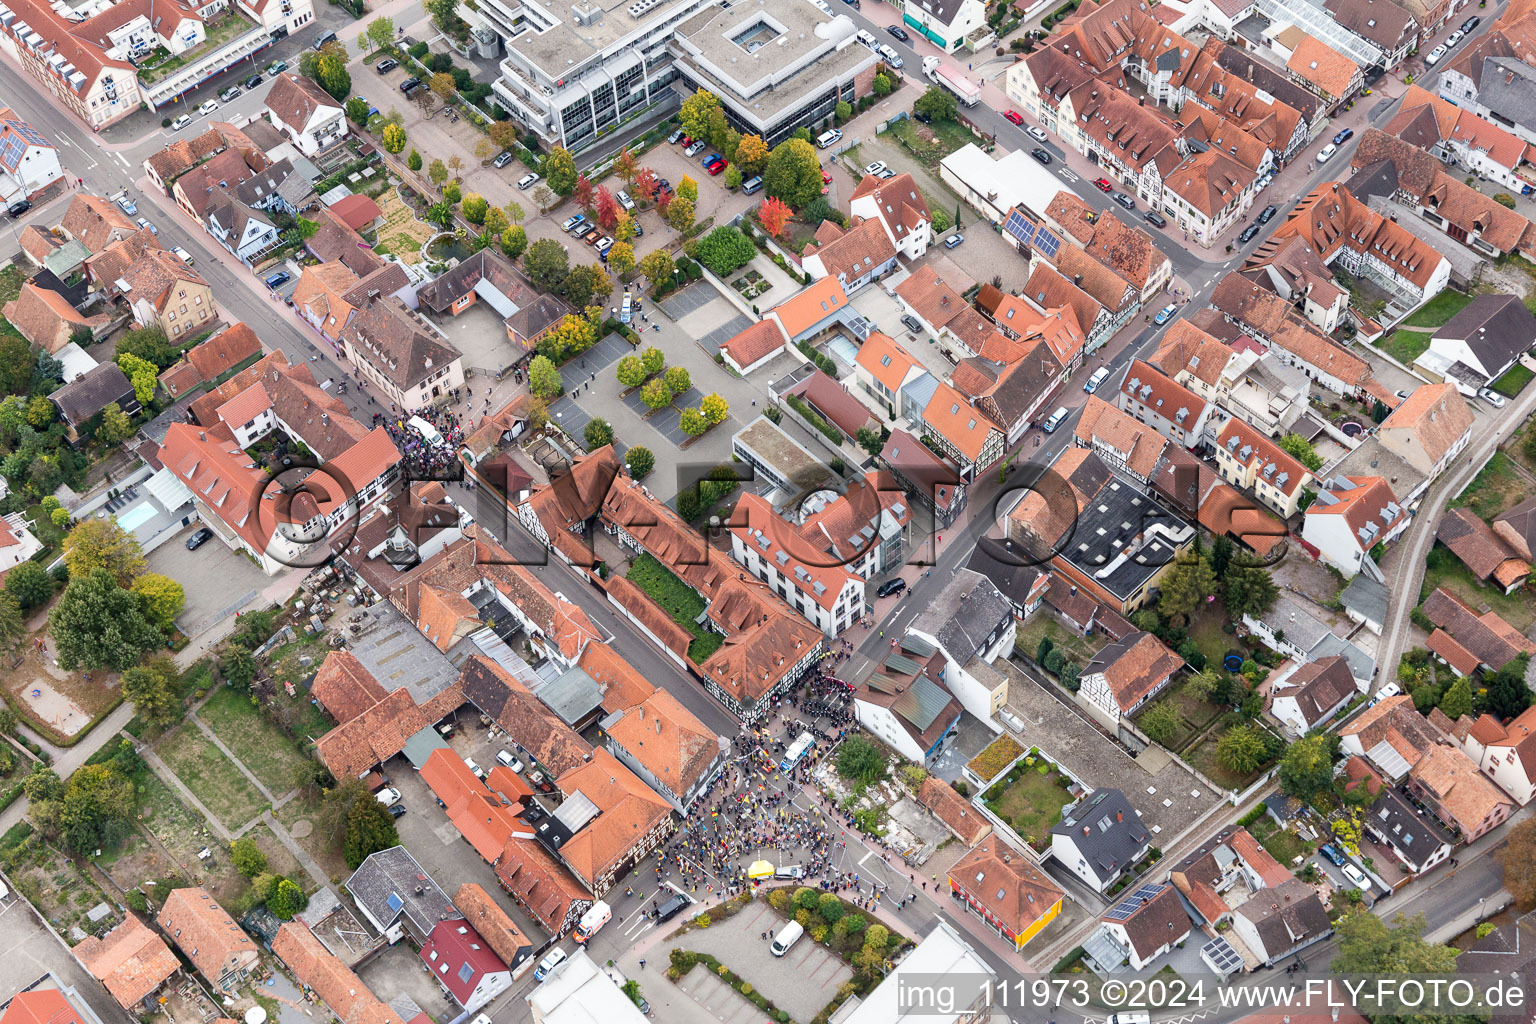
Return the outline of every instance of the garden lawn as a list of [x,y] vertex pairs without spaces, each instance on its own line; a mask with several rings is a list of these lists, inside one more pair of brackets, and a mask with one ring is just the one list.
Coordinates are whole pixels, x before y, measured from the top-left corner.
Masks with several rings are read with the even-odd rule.
[[1513,465],[1509,455],[1497,450],[1487,464],[1464,490],[1450,501],[1451,507],[1465,507],[1489,523],[1498,515],[1526,498],[1531,490],[1530,484]]
[[1187,633],[1207,659],[1207,668],[1221,669],[1223,656],[1229,651],[1243,651],[1243,646],[1235,636],[1229,635],[1223,630],[1224,610],[1218,605],[1207,605],[1195,614],[1187,629]]
[[931,125],[924,125],[911,116],[893,124],[889,130],[920,161],[931,169],[936,169],[942,159],[976,140],[970,131],[955,121],[936,122]]
[[1232,725],[1240,724],[1241,720],[1235,713],[1229,713],[1229,720],[1223,725],[1208,731],[1196,746],[1182,755],[1186,762],[1197,769],[1218,785],[1231,790],[1243,790],[1271,766],[1268,762],[1249,774],[1239,775],[1226,768],[1217,755],[1217,745],[1226,728]]
[[1445,289],[1403,321],[1403,326],[1433,329],[1441,327],[1470,303],[1472,296],[1462,292]]
[[1295,857],[1310,855],[1313,851],[1313,845],[1308,843],[1295,833],[1277,826],[1267,815],[1250,827],[1250,831],[1273,857],[1283,865],[1290,866]]
[[11,264],[0,271],[0,303],[14,301],[19,295],[22,284],[27,280],[27,274],[18,264]]
[[1532,379],[1536,373],[1522,364],[1516,363],[1503,375],[1491,385],[1492,390],[1511,398],[1516,397]]
[[723,641],[723,636],[707,629],[696,621],[705,611],[706,603],[700,595],[651,555],[643,554],[632,563],[626,575],[627,579],[647,594],[678,624],[689,631],[695,638],[689,648],[689,658],[699,665],[716,651]]
[[1178,687],[1144,706],[1138,717],[1154,704],[1166,701],[1179,713],[1180,727],[1163,745],[1176,752],[1180,751],[1222,712],[1222,708],[1199,699],[1187,691],[1187,682],[1182,682]]
[[277,795],[292,788],[295,769],[309,761],[278,727],[266,719],[245,694],[227,686],[221,686],[197,712],[253,775]]
[[391,189],[378,199],[384,223],[377,231],[378,244],[374,248],[381,254],[393,254],[404,262],[413,264],[421,262],[422,245],[435,234],[436,229],[417,218],[411,208],[405,204],[395,189]]
[[1416,330],[1401,326],[1375,342],[1375,347],[1404,365],[1410,364],[1429,347],[1434,333],[1433,329]]
[[1481,585],[1470,572],[1450,551],[1438,546],[1427,567],[1420,595],[1420,603],[1438,587],[1443,587],[1480,614],[1484,607],[1495,612],[1523,634],[1536,622],[1536,609],[1520,590],[1509,596],[1494,588]]
[[157,753],[188,788],[230,830],[236,830],[257,815],[266,803],[259,792],[239,771],[194,725],[184,724],[158,744]]
[[1057,783],[1058,774],[1052,769],[1043,775],[1034,768],[1026,768],[1016,780],[1007,787],[997,801],[998,815],[1008,821],[1023,839],[1038,843],[1048,835],[1051,827],[1060,821],[1062,810],[1072,799],[1068,790]]
[[1042,638],[1049,638],[1056,649],[1060,650],[1064,658],[1075,662],[1080,666],[1086,665],[1109,641],[1101,632],[1088,637],[1078,635],[1064,626],[1051,615],[1037,615],[1030,618],[1017,634],[1016,649],[1030,659],[1034,659]]

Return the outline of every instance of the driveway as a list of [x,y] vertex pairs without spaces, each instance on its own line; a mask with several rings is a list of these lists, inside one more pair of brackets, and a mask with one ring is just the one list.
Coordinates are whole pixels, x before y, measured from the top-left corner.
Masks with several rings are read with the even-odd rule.
[[194,551],[188,551],[184,543],[203,523],[195,520],[191,525],[147,555],[148,570],[166,575],[180,582],[185,589],[186,603],[176,623],[186,636],[195,636],[220,619],[249,602],[272,581],[249,557],[228,547],[215,535]]
[[[443,993],[435,980],[427,972],[419,955],[408,942],[401,942],[385,948],[358,969],[358,975],[380,1001],[388,1003],[401,994],[407,995],[434,1020],[452,1021],[461,1012]],[[456,887],[447,880],[438,880],[451,897]]]

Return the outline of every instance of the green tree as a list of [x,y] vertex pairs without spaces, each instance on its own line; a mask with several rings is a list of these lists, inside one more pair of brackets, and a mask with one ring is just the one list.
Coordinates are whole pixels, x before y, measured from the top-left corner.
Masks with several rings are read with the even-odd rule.
[[83,520],[63,541],[63,557],[72,578],[85,575],[97,567],[108,570],[115,582],[125,587],[144,571],[147,564],[140,546],[136,539],[121,528],[113,518]]
[[651,379],[641,390],[641,398],[648,408],[654,411],[669,405],[674,397],[672,391],[662,379]]
[[1162,577],[1158,611],[1164,618],[1174,621],[1186,621],[1208,596],[1217,593],[1218,582],[1208,563],[1200,554],[1194,551],[1187,551],[1180,554]]
[[640,357],[631,354],[623,357],[619,360],[616,369],[616,379],[625,386],[632,388],[643,384],[648,377]]
[[1165,743],[1177,733],[1180,726],[1180,717],[1177,711],[1167,700],[1154,703],[1141,717],[1138,723],[1143,732],[1157,743]]
[[859,428],[856,434],[856,440],[860,447],[872,456],[878,456],[884,446],[880,431],[868,426]]
[[739,165],[733,163],[728,165],[724,173],[724,181],[726,188],[733,191],[740,188],[743,180],[741,171]]
[[838,748],[836,770],[841,777],[853,783],[868,787],[880,781],[886,774],[885,759],[878,747],[868,739],[856,735],[847,738]]
[[625,454],[625,463],[632,478],[638,481],[649,475],[654,468],[654,456],[650,449],[643,446],[632,446]]
[[266,871],[268,866],[267,857],[262,852],[254,839],[248,835],[235,840],[231,847],[231,860],[237,871],[245,877],[252,878]]
[[294,882],[287,878],[279,878],[266,902],[267,907],[279,920],[288,921],[308,906],[308,898],[302,889]]
[[1046,658],[1055,647],[1054,641],[1047,635],[1041,637],[1036,649],[1034,659],[1037,664],[1043,665]]
[[1485,677],[1486,693],[1484,699],[1485,709],[1497,718],[1513,718],[1530,705],[1533,696],[1524,683],[1524,677],[1530,656],[1522,653],[1490,677]]
[[8,593],[0,592],[0,651],[10,652],[19,648],[28,634],[20,606],[16,599]]
[[35,562],[27,561],[17,565],[6,574],[4,582],[4,590],[15,599],[22,611],[31,611],[47,603],[54,593],[54,582],[43,567]]
[[1470,677],[1462,676],[1455,681],[1445,692],[1439,703],[1440,710],[1453,721],[1471,713],[1474,705],[1474,696]]
[[579,265],[570,269],[561,285],[560,289],[565,298],[576,308],[583,308],[590,304],[596,291],[598,278],[603,275],[592,266]]
[[691,437],[699,437],[708,430],[709,425],[700,411],[693,407],[687,407],[681,411],[679,425],[685,434]]
[[[61,508],[55,508],[49,515],[49,520],[57,527],[62,530],[67,528],[72,517],[67,509]],[[63,569],[66,567],[60,566],[59,568]]]
[[853,116],[853,106],[845,101],[839,101],[836,106],[835,111],[835,117],[839,123],[846,121]]
[[181,702],[176,692],[178,672],[168,656],[162,655],[127,669],[122,675],[122,692],[124,697],[133,703],[137,716],[154,725],[165,726],[178,720],[182,713]]
[[[381,140],[384,147],[390,154],[398,154],[403,150],[407,142],[407,136],[402,127],[392,124],[386,124],[383,129],[381,136]],[[415,158],[418,169],[420,164],[420,158],[418,154]]]
[[126,440],[134,433],[133,421],[115,403],[103,409],[100,424],[94,434],[95,439],[109,445],[114,445]]
[[[1423,937],[1425,922],[1422,916],[1407,918],[1400,914],[1394,917],[1390,925],[1373,913],[1348,913],[1335,923],[1337,948],[1329,968],[1333,973],[1366,974],[1405,974],[1439,976],[1448,980],[1454,976],[1460,951],[1453,947],[1426,941]],[[1356,1008],[1375,1024],[1421,1024],[1425,1017],[1418,1013],[1398,1014],[1378,1012],[1372,1005],[1363,1005]],[[1470,1024],[1483,1018],[1470,1014],[1462,1015],[1444,1013],[1433,1018],[1443,1024]]]
[[161,328],[157,325],[142,327],[126,332],[120,339],[114,352],[118,353],[127,352],[153,364],[160,370],[168,368],[181,358],[180,349],[170,344]]
[[419,152],[414,148],[412,148],[407,161],[408,166],[410,170],[419,172],[423,165],[423,160]]
[[665,366],[665,356],[659,348],[649,346],[641,352],[640,358],[647,377],[653,376],[661,372]]
[[393,819],[384,805],[371,794],[366,794],[357,798],[347,816],[343,845],[343,854],[349,869],[356,870],[367,857],[373,853],[399,845],[399,839]]
[[584,430],[584,440],[589,451],[594,450],[612,444],[614,436],[612,426],[607,420],[600,418],[594,418],[589,420]]
[[560,242],[550,239],[538,239],[529,246],[524,257],[524,268],[535,285],[546,291],[555,291],[563,284],[570,271],[567,250]]
[[628,275],[635,267],[634,249],[631,243],[626,241],[617,241],[608,251],[608,264],[617,275],[624,276]]
[[1319,794],[1330,790],[1333,785],[1333,772],[1339,741],[1335,734],[1315,734],[1301,738],[1288,746],[1280,761],[1278,775],[1281,788],[1284,792],[1309,803]]
[[515,259],[522,255],[528,246],[526,230],[519,225],[514,225],[505,229],[501,234],[501,245],[503,253],[510,259]]
[[817,912],[820,917],[829,924],[835,924],[844,916],[846,909],[840,898],[834,893],[822,893],[818,900]]
[[724,225],[714,229],[698,242],[698,260],[716,274],[722,277],[747,264],[756,254],[756,247],[736,228]]
[[316,82],[336,101],[343,101],[351,92],[351,77],[346,68],[346,61],[344,57],[332,52],[323,52],[316,64]]
[[681,395],[687,392],[691,386],[691,376],[686,368],[681,366],[676,366],[666,369],[663,375],[663,380],[674,395]]
[[547,356],[540,354],[533,357],[529,364],[528,377],[530,391],[539,398],[550,399],[564,391],[562,377],[558,370]]
[[473,224],[480,225],[484,223],[490,206],[485,199],[477,193],[469,193],[463,196],[461,203],[461,209],[466,219]]
[[462,192],[461,188],[457,182],[450,182],[443,187],[443,201],[450,205],[457,205],[460,201],[462,197]]
[[[1278,590],[1268,570],[1249,557],[1238,556],[1230,561],[1220,579],[1222,601],[1232,619],[1241,619],[1244,614],[1258,619],[1272,607],[1278,596]],[[1217,576],[1214,566],[1211,570],[1213,579]]]
[[1259,768],[1265,760],[1267,748],[1262,735],[1255,726],[1243,724],[1230,726],[1217,742],[1216,755],[1222,765],[1235,774],[1245,775]]
[[118,585],[109,571],[103,568],[95,568],[79,576],[72,571],[70,581],[49,617],[49,625],[60,666],[71,671],[78,667],[93,671],[105,668],[122,671],[137,663],[143,653],[164,643],[163,634],[145,617],[138,597]]
[[133,593],[138,596],[147,618],[164,632],[170,632],[174,627],[175,620],[185,606],[185,592],[183,586],[174,579],[159,573],[145,573],[135,578],[130,588]]
[[224,650],[220,660],[220,674],[226,682],[238,689],[245,689],[253,683],[257,670],[257,666],[253,656],[249,650],[239,645],[231,645]]
[[434,158],[428,166],[428,175],[430,180],[436,185],[441,186],[448,178],[448,169],[441,159]]
[[374,50],[382,50],[393,42],[395,35],[395,27],[391,18],[387,16],[380,16],[371,20],[366,29],[367,38]]
[[915,111],[930,118],[936,122],[955,121],[958,112],[957,101],[953,94],[938,86],[930,86],[914,104]]
[[669,204],[665,215],[668,225],[680,233],[685,233],[693,226],[695,218],[695,207],[693,202],[679,196]]
[[638,269],[652,283],[671,278],[674,273],[674,264],[669,254],[662,249],[656,249],[639,260]]
[[155,364],[126,352],[118,352],[114,359],[132,384],[137,399],[141,405],[147,406],[152,402],[157,384],[158,369]]
[[691,176],[685,174],[679,179],[675,191],[677,197],[696,204],[698,199],[698,184]]
[[362,125],[367,121],[369,114],[369,105],[366,100],[360,97],[352,97],[345,102],[344,107],[347,118],[356,124]]
[[686,134],[696,139],[708,139],[711,113],[720,109],[720,102],[716,96],[706,90],[700,89],[684,100],[679,111],[679,120]]
[[578,174],[574,159],[568,151],[561,147],[554,147],[544,160],[542,173],[549,189],[561,197],[569,196],[575,188]]
[[769,155],[769,150],[761,136],[754,134],[742,135],[737,147],[735,162],[742,170],[742,174],[755,175],[761,171]]
[[765,192],[770,196],[781,200],[797,209],[819,196],[822,186],[820,162],[812,145],[804,140],[791,138],[784,141],[773,149],[766,163],[763,175]]
[[1315,472],[1322,467],[1323,461],[1316,451],[1312,444],[1299,434],[1295,433],[1289,433],[1281,438],[1277,443],[1280,448],[1305,466],[1309,470]]
[[872,84],[872,90],[877,97],[884,97],[890,94],[893,89],[893,84],[890,78],[882,72],[876,74]]

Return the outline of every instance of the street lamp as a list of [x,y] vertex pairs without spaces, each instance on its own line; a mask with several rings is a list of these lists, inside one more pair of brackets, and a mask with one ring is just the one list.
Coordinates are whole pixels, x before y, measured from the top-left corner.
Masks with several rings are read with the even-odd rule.
[[1486,897],[1481,897],[1478,899],[1479,907],[1478,922],[1481,923],[1484,916],[1484,910],[1483,910],[1486,899]]

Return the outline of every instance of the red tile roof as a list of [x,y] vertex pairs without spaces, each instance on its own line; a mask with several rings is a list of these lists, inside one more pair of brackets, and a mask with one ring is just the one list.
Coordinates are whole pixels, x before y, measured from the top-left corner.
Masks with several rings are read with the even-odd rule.
[[180,962],[161,936],[150,929],[131,911],[122,923],[100,938],[90,936],[74,948],[75,955],[125,1009],[134,1010],[143,999],[156,990],[180,968]]
[[516,817],[517,808],[505,806],[472,771],[462,757],[451,749],[439,748],[431,753],[420,769],[421,778],[446,808],[447,816],[463,836],[488,863],[493,863],[518,824]]
[[466,1005],[486,976],[506,972],[508,967],[491,949],[484,939],[464,919],[452,919],[437,922],[419,953],[431,976],[450,991],[456,1001],[462,1006]]
[[211,984],[217,986],[234,963],[249,969],[259,963],[259,950],[253,941],[218,903],[203,888],[183,888],[170,891],[156,921]]

